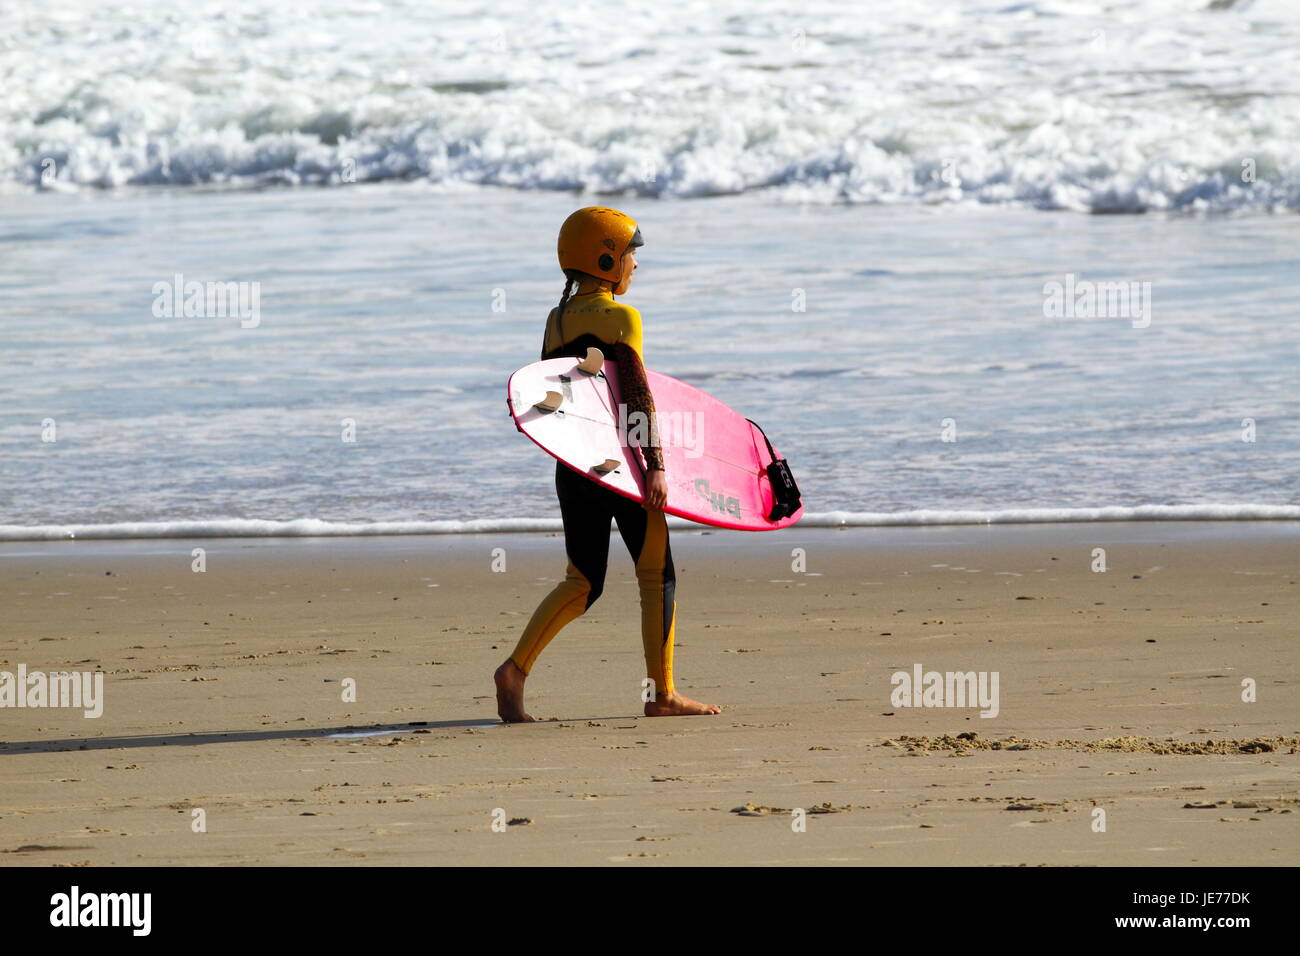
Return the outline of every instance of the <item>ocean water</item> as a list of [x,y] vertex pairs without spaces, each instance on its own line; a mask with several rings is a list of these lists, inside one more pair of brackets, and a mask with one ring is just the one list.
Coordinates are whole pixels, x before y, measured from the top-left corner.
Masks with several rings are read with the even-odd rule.
[[[544,14],[530,8],[387,4],[37,4],[20,1],[0,32],[0,506],[0,538],[463,531],[558,527],[551,461],[512,427],[504,401],[508,373],[538,357],[543,320],[562,289],[553,249],[558,223],[576,206],[607,201],[639,218],[647,243],[629,296],[645,320],[647,364],[706,389],[764,426],[799,478],[811,524],[1188,518],[1300,518],[1300,8],[1288,3],[915,3],[861,15],[843,7],[670,3],[623,11],[607,43],[591,44],[592,4]],[[257,317],[165,315],[156,290],[181,278],[257,288]],[[1138,309],[1084,314],[1088,283],[1124,283]],[[1064,315],[1050,308],[1056,288],[1072,292]]]

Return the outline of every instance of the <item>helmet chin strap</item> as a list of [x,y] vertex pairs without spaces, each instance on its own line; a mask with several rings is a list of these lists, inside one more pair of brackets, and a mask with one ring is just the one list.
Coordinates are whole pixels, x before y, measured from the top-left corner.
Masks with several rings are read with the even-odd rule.
[[[621,283],[623,278],[623,269],[621,268],[617,279],[600,278],[599,281],[603,283],[609,283],[611,294],[617,294],[616,291]],[[623,262],[621,258],[619,262]]]
[[635,231],[633,235],[629,240],[617,262],[620,267],[619,274],[619,278],[612,283],[615,290],[625,277],[624,273],[627,268],[626,261],[628,254],[633,252],[635,249],[644,244],[639,227]]
[[622,282],[625,277],[624,274],[627,268],[627,257],[637,246],[630,243],[618,260],[620,265],[619,278],[613,282],[611,290],[612,294]]

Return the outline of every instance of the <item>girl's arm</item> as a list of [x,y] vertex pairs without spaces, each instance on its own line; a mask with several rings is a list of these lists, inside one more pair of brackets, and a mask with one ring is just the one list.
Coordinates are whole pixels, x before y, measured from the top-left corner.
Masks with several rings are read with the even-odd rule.
[[[623,341],[611,346],[609,358],[618,366],[622,398],[629,411],[629,422],[648,421],[650,426],[650,441],[648,445],[640,445],[645,462],[646,471],[664,470],[664,466],[653,397],[641,358],[636,349]],[[632,412],[644,415],[644,419],[632,419]]]

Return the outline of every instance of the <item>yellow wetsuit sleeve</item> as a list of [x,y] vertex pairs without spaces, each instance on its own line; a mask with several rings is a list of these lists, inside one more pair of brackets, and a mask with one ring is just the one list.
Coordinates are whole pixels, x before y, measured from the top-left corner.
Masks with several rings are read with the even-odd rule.
[[621,324],[619,341],[624,342],[633,348],[643,362],[643,325],[639,311],[633,307],[623,305],[623,320]]

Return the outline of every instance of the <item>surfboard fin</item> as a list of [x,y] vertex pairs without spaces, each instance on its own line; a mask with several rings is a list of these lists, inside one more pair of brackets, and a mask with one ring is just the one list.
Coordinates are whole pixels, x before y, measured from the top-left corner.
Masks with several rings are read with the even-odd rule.
[[593,347],[589,347],[585,357],[577,367],[579,371],[589,375],[596,375],[600,373],[605,358],[603,353],[600,349]]
[[621,461],[613,459],[606,459],[602,464],[594,466],[593,470],[597,474],[603,476],[615,470],[622,464]]
[[563,397],[561,393],[556,391],[548,391],[544,399],[534,404],[534,408],[543,413],[549,413],[557,411],[561,406],[563,402]]

